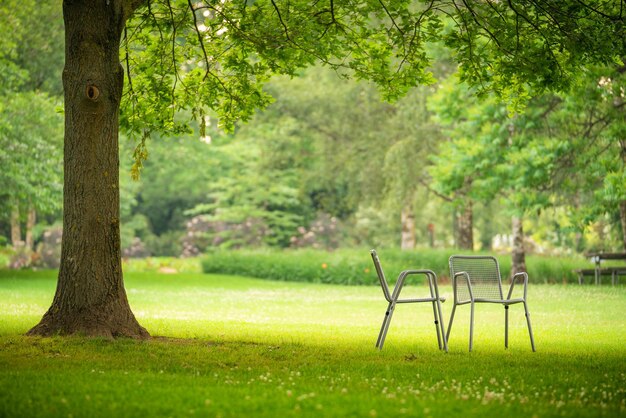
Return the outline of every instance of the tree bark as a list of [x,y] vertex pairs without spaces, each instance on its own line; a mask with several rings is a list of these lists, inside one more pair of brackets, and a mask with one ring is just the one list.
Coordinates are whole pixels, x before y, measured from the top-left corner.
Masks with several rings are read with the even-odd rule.
[[493,217],[494,215],[493,207],[491,203],[486,203],[483,208],[481,215],[482,221],[482,227],[480,231],[480,238],[481,250],[486,251],[491,251],[494,233]]
[[622,238],[624,247],[624,251],[626,251],[626,200],[622,200],[619,204],[619,217],[622,224]]
[[414,249],[416,245],[415,218],[411,206],[407,204],[403,209],[401,213],[401,250],[407,250]]
[[[624,251],[626,251],[626,200],[622,200],[619,204],[619,218],[621,222],[622,226],[622,243],[624,246]],[[622,168],[626,168],[626,139],[619,140],[620,148],[620,154],[622,158]]]
[[23,245],[23,241],[21,239],[21,231],[20,218],[19,205],[16,199],[13,207],[11,210],[10,226],[11,228],[11,243],[14,248]]
[[119,182],[118,117],[123,84],[123,70],[118,59],[121,36],[126,20],[132,11],[133,4],[119,0],[64,0],[63,5],[65,28],[65,67],[63,73],[65,101],[64,194],[63,232],[61,262],[56,292],[51,306],[38,325],[29,331],[29,335],[79,334],[91,336],[148,338],[149,334],[137,321],[130,308],[124,287],[121,265],[119,212]]
[[26,226],[25,237],[25,244],[28,249],[34,250],[33,230],[36,222],[36,212],[33,206],[30,204],[28,211]]
[[520,272],[526,272],[525,256],[524,241],[524,236],[522,220],[521,218],[514,216],[512,219],[512,233],[513,237],[512,258],[512,265],[511,274],[513,275]]
[[464,207],[461,212],[457,214],[456,222],[457,228],[456,227],[457,237],[457,248],[473,251],[474,247],[473,236],[473,215],[472,202],[468,199]]
[[434,248],[435,246],[435,226],[432,222],[427,225],[427,229],[429,241],[429,246],[430,248]]

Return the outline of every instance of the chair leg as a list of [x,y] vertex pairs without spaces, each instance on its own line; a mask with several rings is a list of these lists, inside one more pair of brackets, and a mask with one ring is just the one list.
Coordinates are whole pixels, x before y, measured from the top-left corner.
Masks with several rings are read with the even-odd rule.
[[[440,327],[441,333],[441,335],[443,339],[443,347],[446,353],[448,350],[447,338],[445,332],[445,327],[443,321],[442,311],[441,306],[441,301],[437,299],[436,303],[438,312],[439,324],[439,328],[437,330],[438,337],[439,335],[439,329]],[[441,350],[441,346],[440,344],[440,348]]]
[[523,305],[524,303],[525,314],[531,343],[532,351],[536,352],[535,344],[531,326],[530,315],[528,311],[526,302],[524,300]]
[[449,341],[449,337],[451,330],[454,317],[456,308],[458,306],[455,304],[454,303],[453,308],[451,313],[450,320],[448,326],[448,328],[446,334],[446,341]]
[[391,304],[389,304],[385,313],[379,334],[376,343],[376,348],[379,348],[380,344],[386,325],[388,319],[389,313],[391,306]]
[[391,320],[395,306],[393,303],[389,303],[388,307],[385,313],[385,315],[377,341],[376,346],[379,350],[382,350],[383,346]]
[[505,312],[505,348],[508,348],[508,335],[509,311],[509,306],[507,305],[504,306]]
[[473,346],[473,336],[474,318],[474,302],[470,303],[471,308],[470,315],[470,327],[469,346],[469,350],[471,353]]
[[432,306],[433,308],[434,322],[436,330],[438,343],[438,346],[440,350],[443,348],[441,340],[441,336],[439,326],[440,319],[438,318],[436,305],[436,301],[434,300],[433,299]]

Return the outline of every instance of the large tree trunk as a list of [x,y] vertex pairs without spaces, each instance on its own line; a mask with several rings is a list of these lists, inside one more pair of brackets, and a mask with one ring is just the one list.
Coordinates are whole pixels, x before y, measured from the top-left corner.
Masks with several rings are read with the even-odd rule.
[[80,334],[91,336],[106,336],[150,337],[148,332],[140,326],[131,311],[124,288],[121,265],[119,211],[118,115],[123,84],[123,70],[118,59],[121,35],[126,20],[132,10],[130,5],[119,0],[79,1],[64,0],[63,5],[65,27],[66,57],[63,79],[65,98],[64,200],[63,233],[61,263],[56,292],[52,305],[39,324],[29,331],[29,335]]
[[21,239],[21,231],[20,218],[19,205],[16,199],[14,205],[11,210],[10,226],[11,228],[11,243],[14,248],[22,245],[23,243]]
[[512,233],[513,237],[512,258],[512,265],[511,274],[513,275],[520,272],[526,272],[525,256],[524,241],[524,236],[522,220],[521,218],[514,216],[512,219]]
[[468,198],[462,211],[463,212],[458,213],[456,219],[456,227],[457,236],[456,240],[458,248],[472,251],[474,247],[473,236],[473,215],[472,202]]
[[36,212],[33,206],[30,204],[28,211],[26,226],[25,237],[25,244],[28,249],[34,250],[34,246],[33,231],[36,221]]
[[401,213],[401,250],[407,250],[414,249],[416,245],[415,218],[411,206],[407,204],[403,209]]

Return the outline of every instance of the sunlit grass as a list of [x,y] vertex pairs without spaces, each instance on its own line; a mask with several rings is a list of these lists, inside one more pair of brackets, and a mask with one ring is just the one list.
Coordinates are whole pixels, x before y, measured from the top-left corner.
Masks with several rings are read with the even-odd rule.
[[[335,416],[525,416],[617,416],[626,414],[626,288],[534,285],[529,288],[529,303],[538,351],[532,354],[521,306],[511,307],[510,349],[503,349],[503,308],[489,305],[477,307],[474,352],[467,353],[469,306],[458,309],[447,354],[438,350],[430,304],[398,306],[383,352],[376,351],[374,344],[386,305],[379,287],[354,287],[263,281],[240,277],[194,274],[127,273],[126,283],[129,299],[137,317],[156,339],[148,341],[65,338],[39,339],[20,336],[38,321],[51,302],[55,287],[54,272],[0,272],[0,416]],[[427,293],[426,286],[406,287],[407,296]],[[444,303],[444,316],[447,320],[452,305]],[[451,287],[442,286],[442,293],[450,297]]]

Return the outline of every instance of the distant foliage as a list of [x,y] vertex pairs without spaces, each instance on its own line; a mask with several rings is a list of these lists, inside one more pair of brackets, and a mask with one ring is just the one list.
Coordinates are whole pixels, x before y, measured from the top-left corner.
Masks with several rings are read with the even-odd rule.
[[[216,251],[205,256],[202,260],[202,269],[206,273],[232,274],[281,281],[293,281],[355,285],[374,285],[379,283],[368,250],[339,250],[334,252],[306,249],[308,250],[258,251]],[[411,251],[389,250],[378,251],[387,280],[393,283],[402,270],[411,269],[432,269],[443,284],[449,282],[448,259],[450,255],[462,253],[457,250],[429,250]],[[530,283],[577,283],[577,276],[572,270],[579,268],[592,268],[591,263],[583,259],[530,256],[526,258]],[[497,256],[499,261],[504,282],[508,282],[510,271],[510,256]]]

